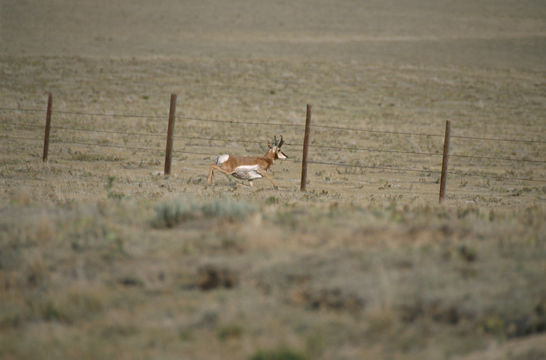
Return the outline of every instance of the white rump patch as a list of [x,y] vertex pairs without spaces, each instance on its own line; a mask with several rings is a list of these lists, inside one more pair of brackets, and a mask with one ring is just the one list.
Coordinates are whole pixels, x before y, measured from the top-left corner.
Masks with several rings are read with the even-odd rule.
[[232,175],[237,178],[245,180],[253,180],[258,179],[264,177],[256,171],[259,169],[259,166],[257,165],[241,165],[243,166],[238,166],[234,171]]
[[218,156],[217,155],[216,161],[215,161],[218,166],[225,162],[229,159],[229,155],[227,154],[223,154]]

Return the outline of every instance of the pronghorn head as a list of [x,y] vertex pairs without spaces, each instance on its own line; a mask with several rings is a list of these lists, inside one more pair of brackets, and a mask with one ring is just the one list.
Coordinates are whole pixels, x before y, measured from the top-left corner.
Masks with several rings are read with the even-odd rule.
[[281,150],[281,146],[283,145],[284,141],[282,135],[280,137],[280,141],[277,141],[276,135],[275,137],[274,135],[273,144],[269,143],[268,142],[269,151],[274,157],[274,159],[287,159],[287,156]]

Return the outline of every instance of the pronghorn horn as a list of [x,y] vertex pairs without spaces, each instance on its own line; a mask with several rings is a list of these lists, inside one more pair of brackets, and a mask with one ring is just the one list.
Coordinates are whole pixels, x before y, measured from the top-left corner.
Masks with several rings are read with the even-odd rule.
[[279,149],[283,144],[284,142],[282,135],[280,137],[280,141],[278,145]]
[[273,145],[276,146],[278,146],[278,142],[277,141],[276,136],[274,136],[274,141]]

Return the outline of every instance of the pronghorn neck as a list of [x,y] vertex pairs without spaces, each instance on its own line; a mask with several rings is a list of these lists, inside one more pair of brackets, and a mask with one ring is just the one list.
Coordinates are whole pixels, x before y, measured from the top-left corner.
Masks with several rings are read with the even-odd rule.
[[271,161],[271,165],[272,164],[275,158],[275,151],[274,153],[273,149],[270,149],[264,156],[263,158]]

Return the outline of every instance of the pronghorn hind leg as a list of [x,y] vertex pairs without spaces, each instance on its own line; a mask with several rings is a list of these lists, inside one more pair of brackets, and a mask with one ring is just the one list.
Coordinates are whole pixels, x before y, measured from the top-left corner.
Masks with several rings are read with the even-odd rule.
[[211,164],[210,167],[208,181],[210,183],[212,179],[212,184],[214,184],[214,176],[213,171],[216,170],[217,170],[227,175],[231,175],[231,172],[225,170],[218,166],[214,164]]

